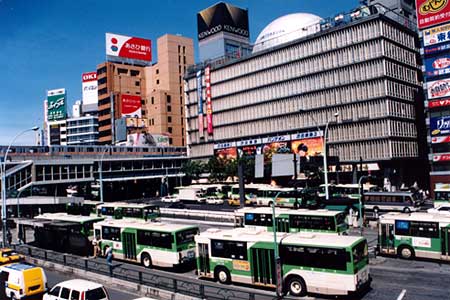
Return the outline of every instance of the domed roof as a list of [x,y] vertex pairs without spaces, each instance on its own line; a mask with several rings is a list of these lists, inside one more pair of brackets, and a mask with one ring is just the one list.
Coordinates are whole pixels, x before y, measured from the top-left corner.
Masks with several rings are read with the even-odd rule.
[[319,22],[323,19],[313,14],[307,13],[293,13],[295,14],[290,14],[277,18],[264,28],[257,38],[253,49],[253,53],[257,52],[282,44],[301,38],[314,33],[320,30]]

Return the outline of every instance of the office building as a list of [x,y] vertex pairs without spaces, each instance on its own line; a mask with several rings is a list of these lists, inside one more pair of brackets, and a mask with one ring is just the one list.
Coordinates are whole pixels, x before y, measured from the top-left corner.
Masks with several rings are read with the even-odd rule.
[[98,116],[86,115],[84,116],[75,117],[67,119],[67,145],[98,145],[98,134],[99,136],[98,127]]

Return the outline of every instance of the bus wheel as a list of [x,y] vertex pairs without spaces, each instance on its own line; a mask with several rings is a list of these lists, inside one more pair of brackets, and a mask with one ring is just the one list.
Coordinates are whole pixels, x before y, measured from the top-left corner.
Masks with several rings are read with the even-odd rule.
[[219,267],[215,269],[215,280],[216,280],[223,284],[229,284],[231,281],[231,277],[230,273],[227,268],[223,267]]
[[411,209],[409,207],[405,207],[403,210],[404,213],[411,213]]
[[413,249],[409,246],[400,246],[399,248],[398,246],[397,252],[400,257],[408,260],[414,258],[415,254]]
[[293,296],[301,297],[306,295],[307,294],[307,290],[306,285],[304,281],[301,277],[297,276],[294,276],[288,280],[288,287],[287,285],[290,294]]
[[146,253],[143,253],[141,256],[141,263],[144,267],[149,268],[153,267],[152,266],[152,261],[150,255]]
[[10,298],[12,300],[16,300],[17,299],[14,293],[11,293]]
[[268,207],[272,207],[273,202],[271,200],[268,204]]

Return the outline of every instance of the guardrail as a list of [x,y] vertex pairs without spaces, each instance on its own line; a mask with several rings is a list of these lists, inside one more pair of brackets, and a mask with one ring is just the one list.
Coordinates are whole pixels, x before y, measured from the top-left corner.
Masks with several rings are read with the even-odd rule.
[[[182,294],[193,297],[200,297],[201,299],[216,300],[245,300],[268,299],[274,299],[274,293],[247,289],[243,290],[238,290],[208,281],[200,281],[195,278],[188,278],[184,275],[175,273],[169,275],[165,272],[153,269],[146,269],[142,267],[128,264],[123,264],[115,261],[112,277],[119,279],[159,289]],[[28,245],[13,245],[13,248],[18,252],[31,258],[35,258],[62,265],[98,274],[110,276],[109,267],[104,259],[97,259],[93,260],[88,258],[69,254],[65,254]]]

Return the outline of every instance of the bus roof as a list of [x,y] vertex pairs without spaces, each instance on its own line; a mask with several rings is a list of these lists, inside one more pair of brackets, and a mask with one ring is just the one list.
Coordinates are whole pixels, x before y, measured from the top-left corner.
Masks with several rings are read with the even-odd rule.
[[103,204],[102,202],[93,200],[85,200],[81,203],[83,204],[94,205],[98,205]]
[[104,217],[94,216],[73,215],[72,215],[65,213],[44,213],[33,218],[37,219],[52,220],[59,221],[74,222],[78,223],[92,221],[101,221],[105,219]]
[[399,191],[397,192],[364,192],[364,195],[372,195],[389,196],[410,196],[414,194],[415,193],[404,191]]
[[402,220],[416,221],[437,222],[450,223],[450,216],[443,215],[441,214],[437,214],[422,212],[416,212],[408,214],[408,213],[391,212],[381,215],[380,216],[380,222],[385,222],[389,223],[389,221]]
[[137,203],[119,202],[112,202],[108,203],[104,203],[98,206],[99,208],[104,207],[121,207],[136,208],[140,208],[153,207],[157,206],[155,204],[143,203]]
[[[335,234],[302,232],[303,233],[277,233],[277,239],[278,243],[293,245],[300,244],[331,247],[349,247],[360,241],[364,240],[364,237],[350,236],[336,236]],[[219,229],[213,228],[201,233],[198,239],[206,238],[207,239],[217,239],[248,242],[273,242],[274,236],[272,232],[245,228],[223,229]]]
[[108,226],[124,228],[133,228],[145,230],[156,230],[164,232],[169,232],[185,230],[185,229],[198,228],[198,225],[176,224],[165,223],[159,222],[146,222],[146,223],[138,221],[125,219],[115,219],[111,220],[107,220],[100,222],[94,224],[95,227],[100,226]]
[[[298,209],[280,208],[276,207],[275,210],[276,215],[284,214],[295,215],[309,215],[313,216],[317,215],[324,216],[335,216],[342,213],[341,211],[335,211],[324,209],[311,210],[307,209]],[[272,207],[246,207],[241,209],[235,210],[235,214],[242,214],[249,213],[272,214]]]

